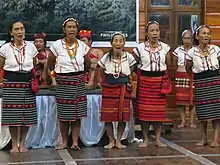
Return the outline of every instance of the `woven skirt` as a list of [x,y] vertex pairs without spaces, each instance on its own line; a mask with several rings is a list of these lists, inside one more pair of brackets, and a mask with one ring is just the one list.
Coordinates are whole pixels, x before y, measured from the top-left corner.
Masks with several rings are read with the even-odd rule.
[[30,82],[17,82],[9,81],[5,79],[3,83],[3,96],[2,121],[2,125],[13,126],[30,126],[34,124],[37,124],[37,119],[36,102],[36,98],[34,93],[32,93],[30,86]]
[[102,98],[101,117],[101,121],[108,122],[114,122],[118,121],[121,122],[126,122],[130,121],[130,98],[131,90],[127,88],[125,84],[112,85],[105,83],[103,83],[102,86]]
[[166,97],[165,95],[161,95],[161,88],[162,76],[158,77],[152,77],[142,76],[140,75],[138,79],[137,92],[136,100],[134,102],[134,112],[135,118],[144,121],[169,121],[166,117]]
[[57,110],[57,115],[59,120],[64,121],[76,121],[76,120],[87,116],[87,102],[86,91],[85,87],[84,74],[77,74],[79,75],[69,76],[64,76],[58,75],[56,76],[57,88],[56,94]]
[[220,75],[206,78],[195,79],[194,81],[195,85],[195,97],[196,111],[198,119],[198,120],[203,121],[218,119],[220,119]]
[[176,89],[176,104],[179,105],[192,105],[193,103],[193,80],[191,80],[186,72],[177,72],[176,75],[175,85]]

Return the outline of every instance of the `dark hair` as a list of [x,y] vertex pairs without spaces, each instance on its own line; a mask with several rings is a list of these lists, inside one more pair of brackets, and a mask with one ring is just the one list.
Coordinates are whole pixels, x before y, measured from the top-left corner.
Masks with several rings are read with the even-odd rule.
[[113,34],[111,38],[110,43],[112,43],[114,39],[114,37],[118,35],[122,36],[124,43],[125,41],[126,40],[124,35],[120,32],[117,32]]
[[[145,29],[145,33],[149,32],[148,31],[149,26],[153,24],[157,24],[159,26],[161,25],[156,21],[152,20],[154,21],[150,21],[146,24]],[[148,39],[147,35],[146,37],[145,35],[145,41],[149,40]]]
[[72,21],[74,21],[76,24],[78,28],[79,24],[77,20],[73,17],[69,17],[65,19],[62,24],[62,27],[65,27],[67,23],[67,22]]
[[197,27],[193,35],[193,41],[194,45],[199,45],[199,39],[198,41],[197,37],[199,34],[202,28],[208,28],[210,31],[210,27],[207,25],[199,25],[201,26]]
[[13,27],[14,24],[19,22],[23,24],[24,26],[24,23],[23,22],[19,20],[17,20],[13,21],[10,25],[9,23],[8,32],[8,33],[5,43],[9,43],[9,42],[13,41],[13,36],[11,34]]

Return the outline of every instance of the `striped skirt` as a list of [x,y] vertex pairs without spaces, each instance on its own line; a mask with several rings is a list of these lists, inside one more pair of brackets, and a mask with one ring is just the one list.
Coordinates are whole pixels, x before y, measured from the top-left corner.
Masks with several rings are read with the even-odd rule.
[[32,93],[29,82],[15,82],[9,81],[5,79],[3,83],[3,96],[2,121],[2,125],[13,126],[30,126],[34,124],[37,124],[37,122],[36,99],[35,94]]
[[85,85],[84,78],[84,74],[77,74],[79,75],[70,76],[66,76],[56,75],[57,89],[56,93],[57,111],[57,115],[59,120],[64,121],[76,121],[76,120],[87,116],[87,102]]
[[125,84],[112,85],[105,83],[103,83],[102,86],[102,98],[101,117],[101,121],[108,122],[118,121],[123,122],[128,122],[130,119],[130,96],[131,90],[128,90]]
[[198,120],[203,121],[209,120],[220,119],[220,76],[213,76],[215,77],[203,78],[194,80],[195,86],[195,95],[196,111],[198,119]]
[[186,72],[177,72],[176,75],[175,85],[176,89],[176,104],[179,105],[192,105],[193,103],[193,80],[191,80]]
[[161,88],[162,76],[158,77],[139,76],[139,78],[137,88],[137,95],[136,99],[134,103],[134,114],[137,119],[144,121],[169,121],[166,117],[166,97],[165,95],[161,95]]

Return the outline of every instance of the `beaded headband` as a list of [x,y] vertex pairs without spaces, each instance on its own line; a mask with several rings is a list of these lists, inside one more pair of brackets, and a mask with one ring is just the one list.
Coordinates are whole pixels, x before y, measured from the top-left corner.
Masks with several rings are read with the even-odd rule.
[[74,21],[78,27],[79,24],[77,20],[75,18],[71,17],[72,18],[68,18],[65,20],[64,21],[62,25],[64,27],[68,21]]

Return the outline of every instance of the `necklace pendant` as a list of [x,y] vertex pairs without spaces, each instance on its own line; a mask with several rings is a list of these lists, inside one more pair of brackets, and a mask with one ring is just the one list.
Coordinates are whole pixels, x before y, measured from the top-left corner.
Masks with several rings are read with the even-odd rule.
[[119,75],[119,73],[115,73],[114,75],[113,73],[113,77],[116,79],[119,78],[120,73]]

